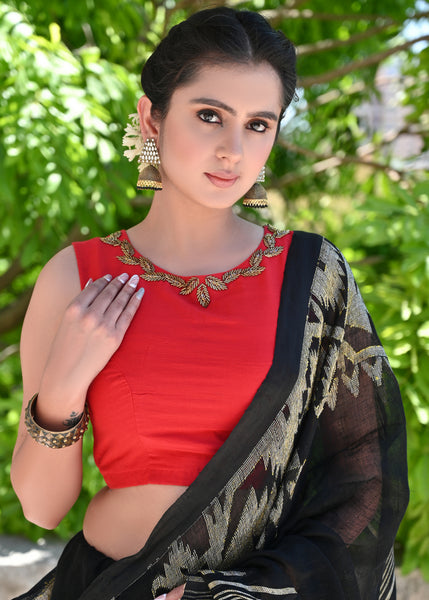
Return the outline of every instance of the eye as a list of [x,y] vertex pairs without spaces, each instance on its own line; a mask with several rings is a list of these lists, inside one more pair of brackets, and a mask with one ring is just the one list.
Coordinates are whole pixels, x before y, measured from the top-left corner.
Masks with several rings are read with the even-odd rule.
[[261,121],[259,120],[257,121],[252,121],[249,125],[248,127],[252,130],[256,132],[262,133],[269,129],[269,125],[265,121]]
[[198,111],[197,116],[203,121],[209,123],[221,123],[221,120],[219,116],[215,111],[208,109],[205,109]]

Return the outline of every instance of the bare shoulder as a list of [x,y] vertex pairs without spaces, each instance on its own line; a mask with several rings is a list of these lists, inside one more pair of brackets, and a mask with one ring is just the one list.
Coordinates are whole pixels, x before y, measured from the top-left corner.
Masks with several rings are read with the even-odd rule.
[[43,268],[38,277],[24,320],[21,338],[21,363],[25,388],[28,377],[32,380],[39,379],[49,352],[50,346],[66,309],[71,302],[81,291],[78,268],[73,247],[69,246],[57,253]]
[[52,257],[39,274],[29,305],[24,321],[23,332],[24,338],[29,328],[31,333],[34,328],[38,328],[43,324],[44,328],[48,330],[55,329],[65,309],[81,290],[77,263],[73,247],[68,246]]
[[53,256],[43,268],[38,278],[35,288],[35,293],[44,295],[46,294],[60,302],[68,301],[69,303],[80,291],[80,284],[78,268],[75,253],[72,246],[68,246]]

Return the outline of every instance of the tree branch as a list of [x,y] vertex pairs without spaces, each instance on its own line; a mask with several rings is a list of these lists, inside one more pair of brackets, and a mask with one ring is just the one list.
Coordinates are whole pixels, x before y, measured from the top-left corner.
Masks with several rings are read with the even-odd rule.
[[401,21],[389,17],[382,17],[378,14],[346,13],[342,14],[324,13],[317,13],[309,9],[298,10],[293,8],[291,9],[281,7],[277,9],[269,9],[260,11],[260,13],[270,22],[272,26],[276,26],[284,19],[307,19],[323,21],[338,21],[342,22],[347,21],[380,21],[381,18],[385,23],[401,25]]
[[[325,171],[330,168],[338,167],[344,164],[357,164],[386,172],[389,176],[396,180],[403,176],[402,172],[388,165],[374,161],[367,160],[353,156],[325,155],[293,144],[283,139],[279,138],[278,142],[281,146],[289,151],[297,153],[317,161],[309,166],[313,173],[317,174]],[[288,174],[280,178],[276,181],[276,185],[282,187],[288,184],[304,179],[307,175],[306,173],[297,174]]]
[[411,21],[418,20],[424,18],[429,18],[429,11],[423,11],[421,12],[417,12],[411,16],[405,19],[406,23],[407,21]]
[[347,46],[374,36],[391,27],[392,27],[392,23],[385,23],[385,24],[370,28],[363,32],[352,35],[346,40],[336,40],[328,39],[319,41],[313,44],[306,44],[297,46],[297,54],[301,57],[324,51],[328,51]]
[[0,276],[0,292],[8,288],[14,279],[23,272],[23,270],[20,259],[18,256],[12,262],[9,267],[7,271]]
[[0,363],[2,362],[11,356],[18,353],[19,351],[19,344],[15,343],[17,344],[12,344],[6,347],[2,350],[0,352]]
[[416,124],[408,124],[398,130],[390,130],[385,132],[376,144],[369,142],[361,146],[357,150],[358,154],[361,158],[365,156],[371,155],[381,147],[384,146],[390,145],[397,140],[400,136],[405,135],[417,136],[423,138],[429,134],[429,130],[423,128]]
[[315,98],[312,102],[308,102],[304,107],[300,109],[298,107],[297,112],[301,113],[305,113],[309,111],[313,108],[324,105],[337,100],[341,97],[341,98],[353,95],[359,93],[363,92],[367,89],[367,85],[362,81],[358,81],[348,87],[347,90],[337,89],[331,89]]
[[366,68],[370,66],[378,64],[390,56],[403,50],[404,50],[421,41],[429,41],[429,35],[424,35],[388,49],[384,51],[373,54],[363,59],[353,61],[336,69],[318,75],[301,77],[298,82],[299,87],[307,88],[313,86],[311,85],[326,83],[355,71]]
[[288,2],[284,3],[286,4],[286,8],[292,9],[296,9],[300,7],[301,5],[305,4],[310,0],[291,0],[288,4]]
[[13,329],[21,323],[23,319],[34,288],[30,288],[25,291],[9,305],[0,311],[0,335]]
[[[336,100],[366,91],[368,87],[364,81],[358,81],[346,87],[348,89],[338,89],[340,88],[330,89],[316,97],[311,101],[307,101],[304,105],[296,107],[297,114],[300,114],[309,112],[314,108],[336,101]],[[405,88],[411,87],[417,81],[415,77],[408,76],[402,79]],[[420,77],[419,83],[426,83],[429,79],[429,77]]]
[[298,10],[298,7],[306,2],[297,0],[291,7],[283,7],[276,9],[270,9],[259,11],[271,24],[274,27],[278,26],[281,21],[285,19],[298,19],[326,21],[338,21],[342,22],[349,21],[362,21],[375,22],[373,21],[381,22],[381,26],[386,26],[395,25],[400,26],[405,22],[415,21],[429,17],[429,11],[417,12],[409,17],[405,17],[403,21],[389,17],[384,16],[377,14],[348,13],[341,14],[321,13],[317,13],[309,9]]

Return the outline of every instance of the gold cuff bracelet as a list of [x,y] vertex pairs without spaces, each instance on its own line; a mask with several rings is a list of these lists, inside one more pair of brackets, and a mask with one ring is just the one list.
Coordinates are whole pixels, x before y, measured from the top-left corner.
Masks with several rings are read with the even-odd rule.
[[77,424],[67,430],[55,432],[47,430],[37,424],[34,417],[34,409],[38,396],[37,392],[30,400],[25,410],[25,423],[27,430],[31,437],[39,443],[54,449],[68,447],[75,443],[82,438],[88,426],[89,416],[88,408],[86,404],[81,417]]

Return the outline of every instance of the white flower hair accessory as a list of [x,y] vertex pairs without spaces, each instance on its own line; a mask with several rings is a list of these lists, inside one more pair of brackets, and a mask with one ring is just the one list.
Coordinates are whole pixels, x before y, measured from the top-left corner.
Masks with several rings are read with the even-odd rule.
[[124,156],[126,156],[130,162],[136,157],[141,155],[144,146],[144,142],[141,133],[139,115],[136,113],[129,115],[130,122],[126,125],[125,132],[122,143],[124,147],[129,148],[124,151]]

